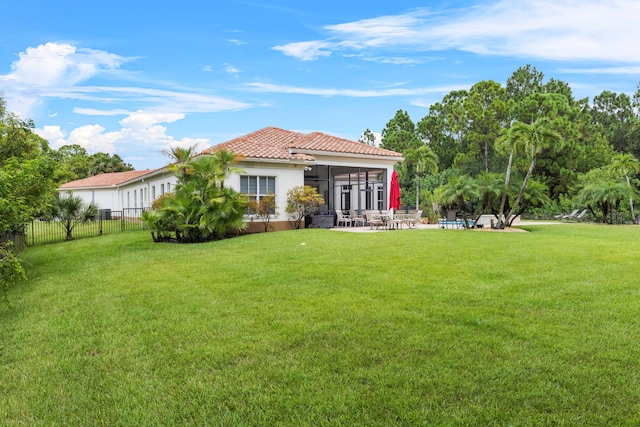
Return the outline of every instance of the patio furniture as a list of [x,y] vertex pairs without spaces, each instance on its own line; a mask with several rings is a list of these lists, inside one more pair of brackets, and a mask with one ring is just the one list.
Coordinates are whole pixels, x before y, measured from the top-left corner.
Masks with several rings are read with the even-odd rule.
[[563,219],[569,220],[572,219],[578,214],[579,210],[580,209],[575,209],[574,211],[569,214],[565,215],[562,216],[562,220]]
[[449,226],[452,228],[457,227],[455,228],[460,228],[460,224],[457,219],[457,212],[454,210],[448,210],[446,215],[446,219],[442,220],[441,221],[441,228],[449,228]]
[[344,214],[343,211],[338,209],[336,212],[337,219],[336,224],[338,227],[341,224],[346,227],[352,224],[352,219]]
[[417,228],[417,225],[421,220],[423,210],[419,210],[412,213],[405,214],[404,218],[403,223],[407,225],[408,228],[413,228],[411,227]]
[[580,212],[580,213],[576,215],[574,219],[579,222],[581,221],[584,216],[588,213],[588,209],[584,209],[584,210]]
[[365,220],[363,216],[364,215],[357,214],[354,210],[350,210],[349,213],[350,213],[350,217],[353,223],[353,226],[358,226],[359,223],[362,226],[366,225],[365,224]]
[[388,223],[388,216],[386,215],[376,214],[372,214],[371,217],[367,216],[367,221],[371,229],[387,228],[388,226],[387,221]]

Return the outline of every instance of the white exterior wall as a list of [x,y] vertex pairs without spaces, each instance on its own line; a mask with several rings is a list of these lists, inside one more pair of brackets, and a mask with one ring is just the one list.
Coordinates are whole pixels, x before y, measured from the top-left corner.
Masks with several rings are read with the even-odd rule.
[[117,195],[117,187],[100,187],[93,189],[66,189],[58,191],[63,195],[70,192],[76,197],[80,197],[86,203],[93,203],[100,209],[105,209],[118,210]]
[[[142,177],[129,183],[119,187],[117,197],[119,206],[122,208],[150,208],[154,200],[163,195],[162,188],[164,188],[164,193],[173,192],[177,183],[175,175],[171,172],[163,171],[150,176]],[[155,197],[153,195],[155,186]],[[141,200],[141,193],[143,197]]]
[[287,221],[291,216],[285,212],[287,201],[287,194],[288,190],[294,187],[303,185],[304,181],[304,165],[257,163],[244,162],[238,165],[244,172],[240,174],[234,174],[225,181],[225,185],[228,185],[236,191],[240,191],[240,176],[271,176],[275,177],[276,193],[276,212],[279,214],[272,219],[275,221]]

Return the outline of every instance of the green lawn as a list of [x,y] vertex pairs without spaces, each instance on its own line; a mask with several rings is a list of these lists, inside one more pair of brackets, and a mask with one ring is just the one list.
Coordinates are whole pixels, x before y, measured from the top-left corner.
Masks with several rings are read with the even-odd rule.
[[30,248],[23,254],[30,279],[9,292],[13,308],[0,307],[0,425],[261,425],[377,425],[530,426],[534,425],[635,426],[640,425],[640,252],[640,227],[566,224],[529,226],[531,233],[499,233],[452,230],[409,230],[357,234],[315,229],[262,234],[197,245],[153,244],[148,232],[134,232]]

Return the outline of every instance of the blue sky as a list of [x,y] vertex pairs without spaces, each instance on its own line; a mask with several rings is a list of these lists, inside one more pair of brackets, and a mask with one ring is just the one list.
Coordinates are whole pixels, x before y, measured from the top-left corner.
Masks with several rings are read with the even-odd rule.
[[354,140],[367,128],[379,133],[398,109],[407,110],[416,123],[427,114],[429,105],[442,99],[450,90],[467,89],[478,81],[492,79],[502,84],[519,67],[530,63],[546,76],[569,82],[577,98],[592,97],[606,90],[633,94],[640,80],[640,24],[640,0],[364,1],[357,0],[285,1],[184,0],[179,2],[134,0],[124,1],[25,0],[4,2],[0,18],[0,89],[11,111],[33,119],[38,133],[48,139],[53,148],[76,142],[92,152],[116,153],[139,169],[160,167],[167,162],[160,150],[173,146],[198,144],[200,150],[269,125],[302,132],[319,131]]

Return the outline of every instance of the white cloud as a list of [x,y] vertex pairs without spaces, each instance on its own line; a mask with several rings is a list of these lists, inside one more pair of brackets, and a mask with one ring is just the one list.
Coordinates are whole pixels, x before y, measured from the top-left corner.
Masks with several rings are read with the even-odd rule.
[[447,93],[454,90],[468,89],[468,86],[454,86],[434,87],[412,88],[393,88],[365,90],[349,89],[317,88],[301,87],[256,82],[246,84],[247,87],[259,92],[311,95],[322,96],[342,96],[359,98],[374,97],[403,96],[408,96],[429,94],[436,93]]
[[77,107],[73,109],[74,113],[82,115],[97,116],[107,116],[126,115],[131,113],[127,110],[121,109],[105,110],[101,110],[90,108],[79,108]]
[[241,70],[240,70],[234,66],[229,64],[225,64],[225,71],[230,74],[236,74],[241,72]]
[[113,154],[117,147],[120,154],[128,148],[137,147],[136,150],[158,152],[163,149],[180,146],[186,147],[198,144],[199,149],[206,149],[209,145],[209,140],[205,138],[186,138],[177,139],[167,133],[167,128],[160,123],[173,123],[184,118],[184,114],[168,113],[158,113],[139,111],[130,114],[119,122],[122,127],[119,131],[107,132],[103,125],[93,124],[77,127],[67,134],[58,126],[45,126],[41,129],[36,129],[37,134],[48,140],[51,146],[56,149],[63,145],[77,144],[85,148],[89,153],[102,152]]
[[304,61],[315,60],[323,56],[330,56],[332,51],[329,50],[334,44],[323,41],[309,41],[307,42],[298,42],[280,46],[273,47],[274,50],[280,51],[285,55],[294,57]]
[[213,67],[209,65],[205,65],[204,67],[203,65],[202,71],[208,72],[212,72],[213,71]]
[[87,80],[100,72],[119,68],[122,63],[128,60],[124,57],[103,51],[76,47],[66,43],[56,43],[50,42],[36,47],[28,47],[26,51],[19,54],[19,60],[12,64],[12,73],[0,77],[3,80],[38,86],[50,87],[56,85],[73,85]]
[[[91,101],[113,105],[134,102],[138,105],[143,104],[147,110],[171,111],[184,113],[201,112],[237,111],[251,107],[250,104],[196,92],[174,91],[147,87],[111,86],[113,87],[80,85],[99,75],[105,73],[116,74],[126,74],[118,67],[131,59],[103,51],[78,47],[65,43],[50,43],[28,48],[19,55],[19,59],[12,64],[12,73],[0,76],[0,90],[4,95],[9,110],[25,117],[29,117],[34,109],[49,99],[65,99]],[[100,113],[94,108],[75,108],[76,113],[90,115],[114,115],[111,113]],[[106,111],[123,113],[125,109],[117,108]]]
[[232,44],[237,45],[244,45],[247,43],[237,39],[228,39],[227,41]]
[[131,114],[119,122],[123,127],[137,131],[147,129],[158,123],[172,123],[181,120],[185,117],[184,114],[174,113],[151,113],[142,111],[138,111]]
[[391,15],[327,26],[323,27],[330,37],[323,40],[296,42],[274,47],[285,54],[303,60],[313,60],[329,55],[334,51],[355,51],[379,49],[408,49],[412,51],[441,51],[451,49],[481,54],[565,61],[572,60],[630,63],[640,62],[640,51],[631,47],[629,42],[640,39],[640,28],[637,24],[637,18],[640,14],[640,2],[636,0],[570,0],[559,2],[552,0],[526,0],[518,1],[502,0],[496,2],[460,9],[453,9],[435,12],[425,8],[419,9],[400,15]]

